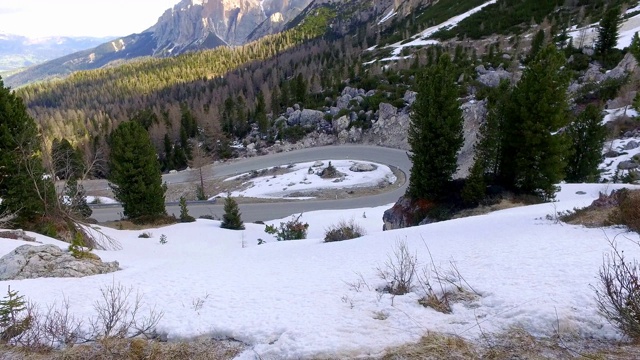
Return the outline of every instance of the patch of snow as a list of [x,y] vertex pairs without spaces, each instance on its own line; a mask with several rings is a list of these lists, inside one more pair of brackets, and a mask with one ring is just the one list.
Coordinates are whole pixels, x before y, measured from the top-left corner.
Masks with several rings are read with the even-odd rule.
[[[267,175],[251,179],[244,183],[245,190],[231,192],[232,197],[280,198],[293,198],[288,196],[293,193],[318,189],[332,189],[375,186],[381,182],[394,183],[397,179],[388,166],[364,161],[342,160],[322,160],[326,165],[330,161],[337,171],[346,175],[339,182],[334,179],[324,179],[314,173],[320,171],[325,167],[313,168],[314,174],[307,173],[315,162],[309,162],[297,164],[287,170],[291,172],[279,175]],[[368,172],[353,172],[349,169],[356,162],[373,164],[378,168]],[[227,181],[239,179],[250,173],[245,173],[225,179]],[[221,193],[213,197],[226,197],[226,193]]]
[[[441,29],[455,27],[459,22],[480,11],[487,6],[496,3],[496,0],[491,0],[464,13],[453,17],[438,25],[429,28],[421,32],[410,37],[413,40],[409,42],[403,43],[405,40],[386,46],[393,48],[392,56],[384,59],[381,61],[389,61],[398,60],[397,56],[401,53],[403,48],[408,47],[424,46],[437,44],[440,42],[436,40],[425,40]],[[376,60],[366,63],[364,65],[374,63]]]
[[388,14],[383,17],[378,23],[379,24],[381,24],[388,20],[397,14],[398,13],[393,10],[393,9],[391,10],[390,10]]
[[[598,30],[599,26],[598,23],[594,23],[581,28],[572,27],[568,33],[568,36],[572,38],[575,46],[579,46],[578,42],[581,42],[583,46],[593,46],[598,36]],[[619,32],[618,42],[615,48],[622,49],[629,46],[634,33],[640,31],[640,13],[622,22]]]
[[119,203],[115,200],[111,198],[102,196],[86,196],[86,200],[88,204],[96,203],[99,204],[116,204]]

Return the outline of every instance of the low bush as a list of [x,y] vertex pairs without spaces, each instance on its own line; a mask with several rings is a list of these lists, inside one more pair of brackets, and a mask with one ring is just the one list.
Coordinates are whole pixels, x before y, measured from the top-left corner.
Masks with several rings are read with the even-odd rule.
[[297,216],[298,217],[293,216],[288,222],[281,222],[278,228],[273,225],[267,225],[265,228],[265,232],[272,235],[275,235],[278,241],[293,240],[305,239],[309,225],[308,223],[302,223],[300,220],[302,213]]
[[599,274],[599,282],[598,286],[594,286],[598,308],[600,312],[610,323],[616,327],[623,333],[636,341],[640,340],[640,285],[637,280],[640,276],[640,270],[638,261],[634,259],[630,261],[625,256],[624,251],[619,250],[615,241],[609,241],[612,249],[610,253],[604,256],[603,264],[600,269]]
[[178,222],[178,220],[175,216],[171,215],[163,215],[159,216],[143,216],[130,220],[133,224],[137,225],[152,226],[154,227],[166,225],[170,225],[174,224]]
[[612,224],[623,225],[627,226],[631,231],[640,232],[640,192],[636,191],[623,190],[618,193],[618,207],[610,214],[609,220]]
[[342,220],[326,229],[324,241],[327,242],[341,241],[360,237],[366,234],[364,229],[352,219],[348,222]]

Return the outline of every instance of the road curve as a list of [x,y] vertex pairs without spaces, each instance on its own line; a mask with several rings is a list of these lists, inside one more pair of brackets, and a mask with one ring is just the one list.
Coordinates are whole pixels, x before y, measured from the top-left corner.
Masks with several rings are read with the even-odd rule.
[[[346,159],[370,161],[395,167],[404,172],[408,180],[411,163],[405,151],[397,149],[362,145],[342,145],[308,148],[299,150],[244,159],[204,168],[205,177],[234,175],[254,170],[281,165],[320,160],[339,160]],[[373,207],[392,203],[405,193],[407,182],[397,189],[370,196],[347,199],[329,200],[311,200],[297,201],[285,200],[278,202],[247,204],[241,204],[240,209],[244,222],[266,221],[286,217],[292,214],[317,210],[360,208]],[[221,218],[224,212],[222,203],[213,204],[209,203],[190,203],[188,207],[190,215],[197,217],[204,215],[211,215]],[[93,213],[92,217],[101,222],[121,219],[122,208],[118,205],[93,208]],[[194,176],[188,172],[182,172],[163,175],[163,181],[169,183],[176,183],[190,181]],[[178,205],[167,205],[167,213],[178,215],[180,211]]]

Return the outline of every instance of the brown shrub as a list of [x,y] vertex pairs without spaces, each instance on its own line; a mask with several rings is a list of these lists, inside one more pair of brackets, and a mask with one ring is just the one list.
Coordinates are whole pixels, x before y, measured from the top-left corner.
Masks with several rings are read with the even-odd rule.
[[633,191],[625,190],[618,192],[618,207],[610,214],[609,220],[611,224],[626,225],[631,231],[640,232],[640,191]]

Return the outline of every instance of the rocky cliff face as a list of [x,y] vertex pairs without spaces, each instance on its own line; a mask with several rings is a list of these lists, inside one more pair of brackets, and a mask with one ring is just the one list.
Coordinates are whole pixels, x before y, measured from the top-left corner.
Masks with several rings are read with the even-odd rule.
[[307,0],[183,0],[171,9],[167,10],[159,19],[157,24],[150,28],[157,42],[157,48],[154,55],[166,56],[194,49],[210,48],[224,44],[231,45],[241,45],[247,42],[282,30],[285,23],[301,12],[311,1]]

